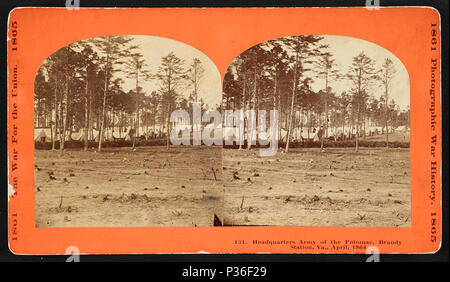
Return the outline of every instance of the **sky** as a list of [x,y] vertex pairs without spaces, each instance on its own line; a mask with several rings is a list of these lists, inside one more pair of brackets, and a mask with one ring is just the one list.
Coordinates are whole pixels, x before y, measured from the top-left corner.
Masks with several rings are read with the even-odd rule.
[[[393,78],[389,94],[389,100],[393,99],[398,104],[400,109],[404,110],[408,108],[410,104],[410,86],[408,73],[402,62],[393,54],[389,51],[376,44],[363,40],[351,37],[341,36],[335,36],[325,35],[320,44],[328,44],[330,52],[333,56],[337,65],[336,68],[343,74],[347,73],[353,57],[364,51],[371,59],[375,60],[375,68],[380,69],[386,57],[393,61],[396,72],[395,77]],[[333,82],[329,84],[337,95],[344,91],[348,91],[351,87],[349,79],[343,79],[337,82]],[[384,92],[381,82],[373,82],[370,93],[379,98]],[[316,78],[314,82],[311,86],[315,92],[326,87],[324,79]]]
[[[172,51],[180,58],[185,61],[185,71],[189,68],[194,58],[199,58],[205,70],[203,78],[200,80],[198,98],[203,98],[204,102],[211,107],[220,104],[222,92],[222,83],[220,74],[215,65],[204,53],[191,46],[175,40],[160,37],[150,36],[132,36],[133,40],[129,44],[140,46],[139,51],[143,54],[146,61],[147,67],[151,74],[155,74],[161,63],[161,58],[167,55]],[[159,89],[160,83],[156,78],[149,81],[140,82],[140,85],[146,93],[148,95]],[[116,76],[123,78],[124,82],[123,87],[125,91],[135,88],[135,81],[119,74]],[[180,87],[180,94],[187,98],[193,92],[192,87],[187,84]]]

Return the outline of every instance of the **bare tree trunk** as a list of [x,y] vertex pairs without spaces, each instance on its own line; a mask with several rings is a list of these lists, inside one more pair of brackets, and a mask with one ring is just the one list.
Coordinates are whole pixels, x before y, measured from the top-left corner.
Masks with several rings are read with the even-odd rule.
[[65,140],[67,127],[68,119],[68,103],[69,87],[69,83],[68,74],[66,74],[66,88],[64,96],[64,100],[63,121],[63,128],[61,144],[60,151],[63,151],[65,146]]
[[40,109],[40,99],[36,99],[37,103],[35,109],[35,113],[36,113],[34,117],[34,127],[39,127],[39,123]]
[[69,132],[68,137],[69,141],[73,141],[72,137],[73,129],[73,117],[72,115],[68,115],[68,130]]
[[156,123],[157,117],[156,110],[157,112],[156,102],[154,108],[153,114],[154,112],[153,123],[153,130],[152,137],[155,138],[156,138]]
[[55,78],[55,82],[54,101],[54,112],[52,112],[52,150],[55,150],[56,135],[57,127],[57,114],[58,110],[57,95],[57,85],[56,80]]
[[356,131],[356,142],[355,151],[358,152],[359,150],[359,132],[360,114],[360,107],[361,89],[361,70],[359,70],[358,88],[357,107],[357,112]]
[[386,137],[386,148],[389,148],[389,140],[388,123],[388,117],[389,113],[388,108],[388,86],[386,82],[385,87],[385,94],[386,98],[385,105],[385,119]]
[[167,140],[166,146],[167,144],[167,150],[171,149],[170,148],[170,101],[168,101],[167,110],[167,118],[166,123],[167,131],[166,142]]
[[[257,95],[257,58],[255,58],[255,62],[254,79],[253,101],[253,110],[256,114]],[[253,131],[247,130],[247,149],[251,149],[251,145],[253,136]],[[251,123],[256,125],[256,121],[251,120]],[[256,116],[250,115],[251,119],[256,118]],[[255,130],[253,127],[252,130]],[[249,129],[251,127],[247,128]]]
[[85,126],[84,147],[84,151],[86,151],[88,150],[88,146],[89,138],[88,140],[89,128],[89,105],[88,107],[89,101],[89,97],[88,92],[89,94],[88,85],[89,87],[87,78],[86,77],[86,81],[85,100]]
[[274,81],[274,85],[273,100],[273,110],[276,110],[276,102],[277,86],[277,77],[275,73]]
[[364,141],[366,138],[366,117],[365,113],[363,113],[362,118],[362,132],[363,133],[362,136]]
[[279,138],[282,138],[281,134],[282,122],[281,123],[282,114],[281,97],[281,93],[279,93],[277,99],[278,97],[278,109],[279,113],[280,121],[278,124],[278,134]]
[[322,132],[322,135],[320,137],[321,148],[321,152],[325,151],[324,150],[324,132]]
[[360,116],[359,101],[358,103],[357,115],[356,126],[356,142],[355,142],[356,144],[355,149],[357,153],[359,150],[359,136],[360,130],[359,132],[360,124]]
[[135,106],[135,133],[133,139],[132,149],[134,149],[136,145],[136,139],[138,135],[139,137],[139,121],[138,123],[139,118],[138,97],[138,87],[139,77],[139,73],[136,69],[136,88],[135,92],[136,97]]
[[[93,114],[92,105],[92,95],[90,95],[89,100],[89,116],[88,114],[89,121],[89,125],[88,132],[90,132],[90,137],[93,138],[93,122],[91,122],[92,120],[92,112]],[[88,142],[89,140],[89,134],[88,136]]]
[[312,125],[311,118],[311,112],[309,109],[308,111],[307,121],[308,125],[308,129],[307,136],[309,142],[310,139],[310,133]]
[[[243,123],[243,133],[245,137],[245,120],[246,120],[245,116],[245,112],[247,107],[246,106],[247,101],[246,100],[246,75],[244,70],[243,79],[244,80],[243,87],[243,110],[244,116],[242,117]],[[242,145],[240,141],[239,142],[239,149],[242,149]],[[248,134],[247,136],[247,142],[248,140]],[[243,137],[239,136],[240,139]],[[244,140],[246,139],[244,138],[243,138]],[[234,131],[234,128],[233,129]]]
[[106,117],[106,99],[108,88],[108,77],[109,57],[109,53],[108,53],[106,58],[105,73],[105,79],[104,77],[105,82],[104,87],[103,104],[102,115],[100,123],[99,141],[98,146],[98,152],[101,152],[102,146],[103,135],[105,119]]
[[122,136],[123,120],[123,113],[120,109],[119,111],[119,138],[123,138],[120,136]]
[[294,103],[296,90],[297,84],[297,72],[299,56],[299,51],[301,50],[297,50],[296,54],[296,58],[294,68],[294,74],[293,85],[291,101],[290,113],[289,120],[288,130],[287,134],[286,147],[286,153],[288,153],[290,140],[291,136],[292,127],[292,123],[294,107]]
[[62,141],[63,123],[64,116],[63,115],[63,98],[64,94],[60,94],[59,101],[59,113],[58,117],[59,137],[60,149],[62,145]]

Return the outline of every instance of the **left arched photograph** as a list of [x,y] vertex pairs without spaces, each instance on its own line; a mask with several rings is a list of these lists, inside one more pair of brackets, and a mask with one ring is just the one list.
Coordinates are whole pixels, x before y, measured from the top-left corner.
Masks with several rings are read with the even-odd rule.
[[[171,112],[184,109],[193,120],[193,104],[201,105],[201,112],[220,109],[222,90],[221,76],[215,65],[204,53],[193,47],[178,41],[161,37],[138,35],[111,35],[82,40],[63,47],[52,54],[43,62],[37,72],[34,84],[35,201],[35,225],[40,228],[53,227],[204,226],[214,226],[214,217],[222,205],[221,146],[173,146],[170,141],[170,133],[174,126],[180,124],[171,120]],[[192,131],[192,126],[186,123],[186,128]]]

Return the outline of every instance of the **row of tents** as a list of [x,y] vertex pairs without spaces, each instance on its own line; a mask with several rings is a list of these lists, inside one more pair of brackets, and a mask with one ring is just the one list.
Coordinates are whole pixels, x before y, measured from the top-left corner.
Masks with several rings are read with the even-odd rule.
[[[34,142],[52,142],[52,130],[49,128],[34,128]],[[115,139],[131,140],[130,130],[121,133],[116,131],[107,130],[104,134],[105,140],[117,140]],[[83,129],[78,132],[74,132],[70,134],[72,136],[66,135],[65,140],[67,141],[71,140],[80,141],[85,141],[85,133]],[[94,129],[88,132],[88,140],[98,142],[99,140],[99,131]],[[60,141],[60,137],[59,134],[56,134],[55,141]]]
[[[318,128],[310,128],[308,134],[308,128],[304,127],[305,128],[293,128],[292,137],[294,140],[305,141],[319,141],[318,132]],[[106,141],[121,140],[130,141],[134,132],[129,133],[132,129],[123,128],[122,130],[116,128],[113,130],[109,129],[105,130],[104,137]],[[34,128],[34,142],[43,142],[43,143],[52,141],[52,132],[51,128]],[[350,128],[338,129],[333,130],[329,127],[327,136],[335,140],[354,137]],[[66,141],[72,140],[81,141],[85,140],[85,130],[81,130],[78,132],[73,132],[71,135],[71,139],[67,134]],[[238,134],[238,129],[234,127],[224,127],[223,137],[233,135],[236,142]],[[365,131],[366,135],[382,134],[384,131],[383,127],[368,127]],[[98,142],[99,140],[99,130],[93,129],[88,132],[88,140]],[[161,135],[162,129],[156,129],[156,132],[141,130],[142,134],[147,138],[154,135]],[[389,128],[389,132],[404,132],[409,131],[409,128],[405,126],[400,126],[396,128]],[[279,140],[285,141],[287,137],[287,131],[283,127],[280,132]],[[184,126],[187,128],[178,128],[190,130],[192,126]],[[59,134],[56,134],[55,141],[59,141]],[[266,135],[269,136],[269,130]]]

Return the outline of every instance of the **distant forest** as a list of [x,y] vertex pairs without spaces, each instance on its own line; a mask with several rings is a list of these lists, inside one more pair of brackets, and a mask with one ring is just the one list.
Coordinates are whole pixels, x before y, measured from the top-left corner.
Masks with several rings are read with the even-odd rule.
[[[74,131],[78,133],[77,139],[84,142],[84,149],[88,149],[89,141],[98,141],[98,151],[102,151],[102,141],[130,136],[134,147],[136,137],[152,138],[165,136],[169,147],[169,133],[172,125],[169,121],[170,113],[176,109],[184,109],[192,114],[191,103],[195,101],[203,102],[197,95],[206,71],[198,57],[187,62],[168,49],[167,56],[162,57],[160,66],[155,70],[149,70],[145,56],[139,51],[141,46],[133,45],[132,36],[106,36],[75,42],[59,50],[47,58],[38,70],[34,84],[35,96],[35,128],[48,128],[53,150],[58,142],[60,150],[64,150],[65,141],[72,140]],[[256,45],[235,58],[227,70],[224,77],[222,103],[217,110],[230,109],[279,110],[279,137],[285,138],[287,151],[296,131],[312,135],[321,126],[324,130],[325,137],[356,139],[356,148],[360,137],[367,134],[391,132],[395,128],[402,126],[409,128],[410,109],[401,110],[394,100],[390,99],[392,82],[396,75],[394,63],[386,57],[380,69],[376,69],[374,60],[363,52],[355,55],[344,72],[338,68],[328,45],[321,43],[323,36],[303,35],[280,38]],[[352,86],[347,90],[337,94],[332,85],[338,80],[348,80]],[[152,80],[159,82],[159,89],[151,91],[142,87],[142,82]],[[313,81],[322,81],[323,89],[314,92],[311,86]],[[123,88],[124,78],[130,81],[136,86],[127,92]],[[375,88],[382,88],[384,94],[377,98],[373,93]],[[181,94],[188,90],[188,96]]]
[[[234,60],[225,75],[223,86],[223,104],[226,109],[276,109],[279,113],[279,136],[283,137],[287,131],[287,151],[295,129],[306,130],[308,135],[322,126],[326,137],[333,136],[356,138],[356,146],[358,146],[358,138],[367,134],[374,133],[375,129],[380,133],[402,126],[409,128],[410,109],[401,110],[394,100],[389,98],[392,82],[397,72],[391,59],[385,58],[380,70],[375,68],[375,61],[363,52],[356,54],[345,72],[338,69],[333,55],[329,50],[329,45],[322,44],[323,36],[306,35],[286,37],[265,42],[248,49]],[[348,80],[353,87],[341,93],[336,93],[330,85],[339,80]],[[316,92],[312,90],[311,83],[318,80],[322,82],[323,88]],[[373,89],[382,87],[384,95],[378,98],[373,95]]]
[[[94,140],[98,142],[98,150],[101,151],[103,139],[109,140],[127,135],[153,137],[170,131],[169,114],[176,109],[188,109],[192,101],[204,102],[198,95],[198,90],[205,71],[200,60],[195,57],[191,62],[187,62],[169,50],[167,56],[162,57],[160,66],[151,74],[145,58],[139,50],[139,46],[132,44],[132,36],[107,36],[94,38],[73,43],[59,50],[47,58],[38,71],[35,81],[35,128],[49,128],[53,150],[56,142],[60,142],[59,149],[64,150],[65,141],[72,140],[74,132],[81,132],[87,150],[89,141]],[[150,92],[140,86],[143,80],[155,80],[159,82],[159,89]],[[129,79],[135,84],[135,88],[125,92],[123,88],[123,79]],[[189,91],[189,98],[182,95],[182,91]],[[136,138],[132,138],[134,147]]]

